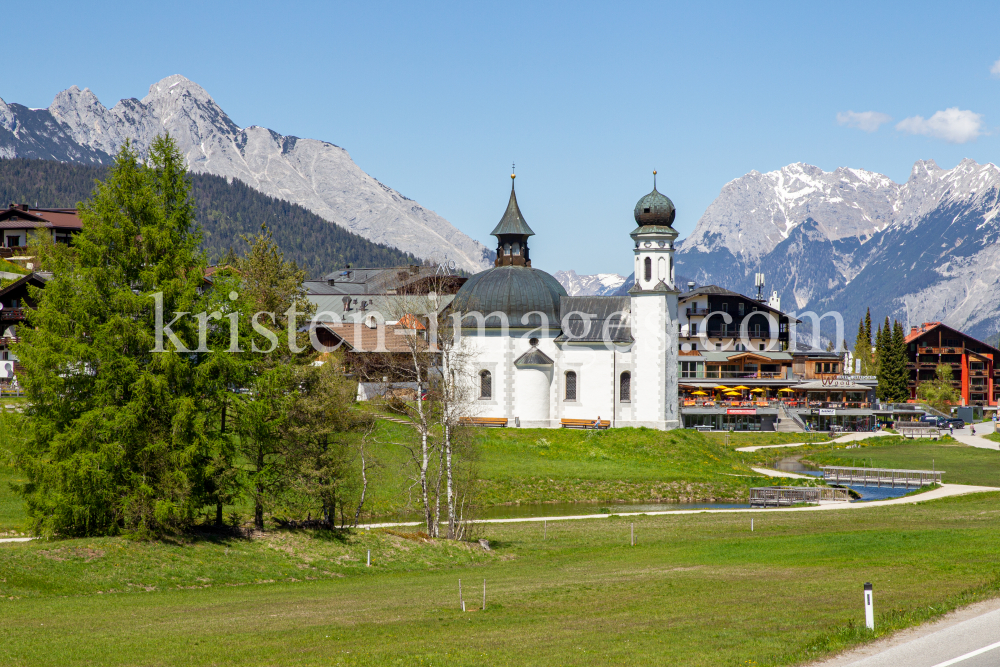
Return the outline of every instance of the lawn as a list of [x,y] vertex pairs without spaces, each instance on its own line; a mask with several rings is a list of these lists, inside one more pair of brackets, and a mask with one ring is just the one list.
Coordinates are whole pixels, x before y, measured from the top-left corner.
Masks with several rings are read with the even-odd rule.
[[808,453],[804,460],[819,465],[837,465],[903,469],[936,470],[944,471],[943,482],[951,483],[1000,487],[1000,452],[967,446],[949,438],[937,442],[925,440],[906,440],[896,437],[884,436],[861,441],[856,448],[848,449],[842,445],[822,449],[815,453]]
[[[541,524],[492,524],[479,528],[494,550],[422,541],[385,532],[357,533],[337,538],[278,532],[257,540],[195,539],[173,543],[136,543],[116,538],[0,545],[0,664],[9,665],[578,665],[793,665],[938,615],[959,604],[1000,595],[1000,494],[982,494],[905,506],[874,507],[842,511],[757,513],[752,534],[746,514],[707,514],[549,522],[545,540]],[[862,584],[875,584],[876,634],[863,630]],[[462,614],[458,604],[458,579],[470,612]],[[487,582],[487,611],[470,611],[481,605],[483,579]],[[375,566],[366,568],[361,559],[371,547]],[[634,521],[638,545],[628,547],[630,525]]]

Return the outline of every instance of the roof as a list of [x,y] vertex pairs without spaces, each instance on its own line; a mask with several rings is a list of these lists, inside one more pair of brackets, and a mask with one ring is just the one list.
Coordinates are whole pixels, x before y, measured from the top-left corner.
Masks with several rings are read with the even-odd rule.
[[[688,300],[703,296],[716,295],[734,297],[750,302],[757,307],[761,311],[768,311],[789,319],[794,319],[785,313],[768,305],[766,301],[759,301],[743,294],[714,285],[705,285],[684,293],[679,296],[679,305]],[[795,323],[801,323],[801,320],[795,319]]]
[[739,359],[748,355],[771,361],[792,361],[792,354],[786,351],[738,351],[730,350],[728,351],[704,351],[700,353],[706,361],[714,363],[722,363]]
[[17,206],[12,205],[6,209],[0,209],[0,229],[15,229],[48,228],[78,230],[82,229],[82,224],[76,209],[49,208],[31,208],[26,205]]
[[[505,313],[509,326],[540,326],[544,315],[549,327],[558,328],[560,298],[567,296],[565,289],[553,276],[541,270],[525,266],[513,266],[507,265],[492,268],[475,275],[464,284],[455,296],[451,306],[454,311],[467,314],[480,313],[485,317],[495,312]],[[485,327],[496,328],[502,326],[499,315],[485,319]],[[462,320],[467,326],[471,319]]]
[[[412,329],[403,326],[390,324],[379,324],[374,329],[362,323],[343,324],[328,322],[318,322],[315,326],[320,327],[333,334],[336,339],[342,342],[348,351],[371,352],[409,353],[416,332]],[[424,344],[422,338],[417,338],[418,344]]]
[[391,294],[405,291],[409,288],[424,286],[426,290],[436,286],[430,283],[440,279],[444,291],[457,290],[465,279],[459,276],[439,274],[439,267],[429,266],[408,265],[410,266],[346,268],[329,273],[320,280],[310,280],[303,283],[309,294],[326,295],[354,295]]
[[554,361],[536,347],[532,346],[529,350],[519,357],[514,362],[514,366],[547,365],[553,365]]
[[945,329],[954,334],[974,341],[978,344],[989,349],[996,353],[1000,353],[1000,349],[953,328],[940,322],[926,322],[918,327],[911,327],[911,330],[904,339],[906,343],[912,342],[924,335],[936,329]]
[[630,296],[597,296],[575,297],[564,296],[560,300],[560,325],[563,332],[556,338],[557,342],[609,342],[628,344],[633,342],[631,329]]
[[0,298],[21,288],[30,283],[37,287],[44,287],[45,283],[52,278],[52,273],[42,272],[36,272],[26,275],[0,290]]
[[[378,314],[385,321],[397,320],[409,312],[427,311],[433,308],[428,297],[405,295],[374,295],[316,294],[311,292],[307,294],[308,300],[316,306],[316,312],[329,314],[324,319],[333,320],[334,316],[344,319],[355,317],[359,315]],[[454,295],[438,295],[438,308],[447,307],[454,298]]]
[[498,236],[502,234],[509,234],[529,236],[534,234],[524,219],[519,209],[517,202],[512,179],[512,188],[510,197],[506,211],[500,221],[491,233],[491,235]]

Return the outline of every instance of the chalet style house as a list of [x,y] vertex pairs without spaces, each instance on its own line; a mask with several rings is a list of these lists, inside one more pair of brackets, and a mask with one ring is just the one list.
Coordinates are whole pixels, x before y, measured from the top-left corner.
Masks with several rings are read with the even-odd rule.
[[7,258],[23,255],[28,243],[28,238],[31,233],[46,230],[50,232],[53,241],[59,243],[70,243],[73,236],[83,228],[76,209],[48,208],[32,208],[27,204],[12,204],[6,209],[0,210],[0,257]]
[[36,306],[29,293],[29,287],[42,288],[52,275],[50,273],[34,272],[19,279],[0,290],[0,380],[10,380],[19,369],[17,359],[9,347],[18,340],[18,329],[25,322],[27,310]]
[[[688,290],[679,295],[678,322],[678,372],[682,421],[684,427],[745,430],[774,430],[785,423],[781,430],[826,429],[833,427],[854,428],[874,424],[874,379],[844,375],[843,356],[834,352],[797,350],[790,340],[791,326],[802,322],[781,311],[778,296],[756,299],[713,285],[698,287],[688,282]],[[727,324],[722,314],[728,314],[732,321]]]
[[1000,355],[1000,350],[939,322],[928,322],[912,328],[906,339],[907,347],[910,395],[915,398],[917,389],[922,382],[936,379],[936,369],[939,364],[949,365],[952,369],[953,385],[960,392],[964,404],[984,407],[997,406],[1000,399],[1000,371],[994,366]]

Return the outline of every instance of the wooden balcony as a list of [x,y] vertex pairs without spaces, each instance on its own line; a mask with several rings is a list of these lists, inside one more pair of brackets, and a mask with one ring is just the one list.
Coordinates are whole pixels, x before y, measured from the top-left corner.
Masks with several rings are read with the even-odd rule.
[[22,308],[6,308],[0,311],[0,321],[23,321],[26,317],[26,309]]

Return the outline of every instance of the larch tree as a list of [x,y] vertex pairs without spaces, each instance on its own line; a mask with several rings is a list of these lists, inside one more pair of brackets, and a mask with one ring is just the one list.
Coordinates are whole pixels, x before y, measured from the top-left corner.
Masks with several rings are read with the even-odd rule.
[[22,379],[30,404],[32,434],[17,460],[28,480],[21,488],[33,531],[48,535],[89,535],[127,532],[150,535],[182,526],[193,517],[192,485],[199,473],[194,469],[205,447],[201,410],[191,368],[197,361],[197,322],[184,316],[169,324],[170,334],[187,351],[181,352],[164,345],[162,325],[175,313],[198,313],[204,268],[183,159],[171,137],[162,135],[153,141],[148,161],[142,162],[129,142],[122,147],[105,182],[98,182],[91,198],[80,205],[82,228],[71,248],[50,245],[39,260],[54,276],[32,296],[38,301],[16,349],[24,368]]

